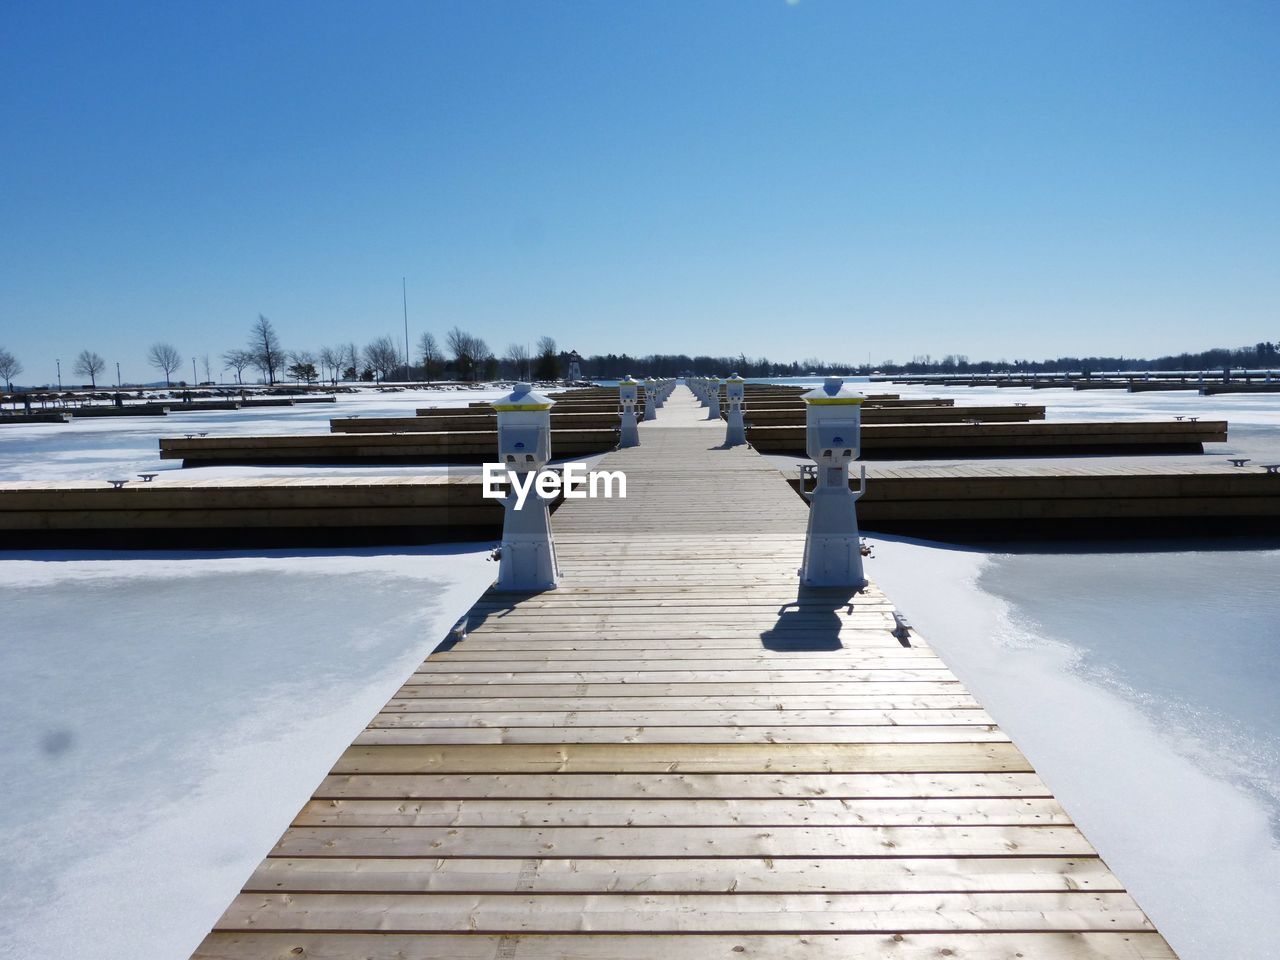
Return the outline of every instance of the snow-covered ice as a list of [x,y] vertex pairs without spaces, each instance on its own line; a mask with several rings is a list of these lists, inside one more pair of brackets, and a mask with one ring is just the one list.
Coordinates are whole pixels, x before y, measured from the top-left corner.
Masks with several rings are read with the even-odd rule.
[[[167,471],[182,471],[181,461],[159,460],[158,440],[163,437],[182,437],[190,433],[208,432],[211,436],[328,433],[330,418],[412,416],[418,406],[460,406],[501,396],[502,390],[428,391],[416,390],[399,393],[364,392],[338,395],[337,403],[314,403],[285,407],[263,407],[230,411],[182,412],[177,403],[167,417],[74,418],[68,423],[0,426],[0,482],[129,478],[141,471],[159,472],[162,483]],[[264,476],[292,475],[311,468],[254,468],[256,474]],[[424,473],[424,467],[382,467],[381,474]],[[215,473],[187,471],[186,476],[217,477]],[[347,473],[342,468],[326,467],[326,473]]]
[[17,960],[161,960],[188,956],[350,741],[489,584],[496,572],[485,544],[404,551],[241,554],[0,554],[0,609],[3,613],[0,763],[6,771],[5,803],[0,810],[0,956]]
[[1079,545],[1045,553],[966,550],[904,539],[877,537],[867,571],[1023,750],[1062,803],[1184,960],[1272,960],[1280,915],[1280,670],[1280,549],[1240,543],[1196,547]]

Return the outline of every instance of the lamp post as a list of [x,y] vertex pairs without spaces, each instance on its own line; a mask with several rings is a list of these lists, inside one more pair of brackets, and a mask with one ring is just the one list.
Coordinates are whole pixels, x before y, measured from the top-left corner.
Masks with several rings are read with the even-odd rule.
[[57,371],[58,389],[61,390],[62,388],[62,382],[60,366],[60,358],[55,360]]

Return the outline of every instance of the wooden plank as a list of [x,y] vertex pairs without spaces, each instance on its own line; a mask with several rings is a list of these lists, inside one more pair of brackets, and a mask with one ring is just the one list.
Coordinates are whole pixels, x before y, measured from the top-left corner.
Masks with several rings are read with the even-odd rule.
[[283,922],[302,930],[393,932],[600,932],[605,933],[718,932],[936,932],[940,930],[1042,930],[1151,931],[1152,925],[1126,892],[1047,892],[839,894],[628,895],[531,897],[522,895],[264,893],[239,895],[218,923],[217,930],[278,929]]
[[856,893],[879,892],[1082,890],[1117,892],[1124,888],[1097,857],[1067,858],[1002,857],[988,858],[807,858],[710,858],[619,860],[597,859],[537,859],[515,871],[510,859],[456,858],[272,858],[265,860],[245,885],[246,892],[348,892],[647,893]]
[[792,726],[784,725],[748,727],[672,726],[648,725],[629,727],[526,726],[470,728],[422,726],[413,724],[391,724],[368,728],[355,738],[354,745],[574,744],[826,744],[987,743],[1010,742],[1004,732],[990,725],[936,725]]
[[[642,638],[591,639],[589,634],[510,636],[474,635],[445,650],[432,654],[430,659],[436,662],[462,661],[488,662],[517,657],[521,660],[553,662],[557,657],[571,656],[598,661],[624,660],[634,657],[648,659],[663,655],[672,662],[719,656],[740,656],[760,653],[763,649],[759,632],[746,631],[745,636],[737,637],[659,639],[660,647]],[[927,644],[912,636],[909,647],[880,629],[874,632],[875,640],[860,639],[851,631],[840,631],[840,648],[834,651],[817,649],[767,649],[779,662],[826,658],[841,650],[860,657],[891,656],[931,658],[937,655]]]
[[[395,694],[396,699],[419,698],[439,698],[562,697],[699,697],[825,697],[847,695],[855,683],[830,680],[822,682],[718,682],[652,683],[636,682],[602,683],[597,682],[528,684],[408,683]],[[930,681],[889,681],[868,679],[856,682],[857,691],[866,695],[962,694],[967,692],[957,679],[941,679]]]
[[727,711],[721,710],[631,710],[485,712],[435,711],[430,701],[420,710],[384,709],[368,725],[369,729],[417,727],[475,727],[520,728],[527,727],[624,729],[632,727],[719,728],[787,726],[817,728],[879,726],[995,725],[992,718],[974,702],[969,708],[898,710],[868,709],[832,710],[798,710],[776,709]]
[[597,827],[290,827],[272,850],[273,857],[371,857],[377,858],[462,856],[510,858],[749,857],[989,857],[1010,855],[1079,857],[1096,855],[1092,847],[1074,826],[872,826],[763,828],[757,827],[651,827],[640,829]]
[[1011,743],[905,743],[901,744],[788,744],[775,746],[755,744],[659,744],[470,745],[403,745],[351,746],[334,765],[333,773],[453,773],[528,772],[638,773],[653,772],[799,773],[906,772],[1031,772],[1031,766]]
[[821,798],[838,799],[958,797],[1050,797],[1050,792],[1035,774],[992,772],[956,773],[731,774],[681,773],[616,774],[530,773],[507,772],[496,774],[330,774],[315,792],[314,799],[521,799],[680,799]]
[[895,799],[790,798],[738,800],[703,799],[653,800],[638,808],[632,800],[544,800],[519,802],[508,799],[462,800],[311,800],[294,819],[294,826],[609,826],[613,827],[686,826],[871,826],[1071,824],[1055,798],[923,798],[908,806]]
[[[687,595],[669,597],[648,595],[630,596],[621,590],[614,596],[582,596],[569,592],[552,597],[536,597],[524,599],[516,608],[487,598],[477,602],[472,609],[477,616],[499,611],[504,616],[528,616],[589,613],[605,610],[614,613],[648,612],[661,615],[671,611],[709,613],[725,608],[751,613],[778,614],[780,606],[798,612],[887,612],[895,608],[885,597],[872,600],[858,596],[845,595],[838,599],[825,601],[819,597],[794,594],[771,597],[761,591],[744,596],[740,589],[724,589],[709,596]],[[774,561],[760,561],[772,565]]]
[[980,705],[971,695],[963,692],[905,695],[861,693],[861,683],[852,693],[830,696],[794,696],[778,697],[756,696],[637,696],[620,702],[617,697],[454,697],[440,698],[416,696],[394,698],[384,706],[379,716],[400,712],[422,712],[444,716],[471,716],[477,724],[484,725],[495,714],[513,716],[507,711],[525,711],[533,715],[542,712],[582,714],[618,712],[624,719],[629,711],[639,711],[653,723],[670,722],[669,713],[686,714],[688,723],[700,722],[702,711],[761,712],[777,717],[800,711],[841,711],[975,709]]
[[744,958],[779,960],[923,960],[954,957],[966,960],[1008,960],[1019,956],[1034,960],[1178,960],[1160,935],[1149,932],[956,932],[924,934],[829,935],[810,932],[800,935],[645,935],[448,935],[271,933],[218,931],[211,934],[197,949],[194,960],[347,960],[356,956],[366,960],[630,960],[738,960]]
[[[713,660],[680,660],[678,664],[678,672],[694,672],[704,676],[709,673],[751,671],[779,672],[798,671],[806,673],[817,671],[890,671],[947,670],[936,656],[892,656],[892,649],[876,657],[856,656],[813,658],[777,656],[762,648],[759,655],[748,658],[728,656]],[[444,674],[459,676],[524,674],[529,673],[613,673],[621,666],[630,664],[638,674],[677,670],[672,660],[610,657],[606,659],[549,659],[529,661],[521,658],[501,660],[445,660],[432,656],[415,670],[415,676],[436,676]]]
[[878,631],[876,643],[859,646],[844,643],[835,651],[797,649],[780,651],[764,648],[757,637],[735,646],[730,641],[714,644],[700,644],[682,649],[631,644],[622,646],[609,642],[570,644],[556,650],[557,640],[544,641],[548,646],[537,646],[537,641],[518,641],[516,646],[501,638],[493,638],[485,645],[485,634],[463,642],[449,649],[433,653],[424,664],[519,664],[522,669],[570,662],[604,664],[661,659],[669,663],[677,661],[682,667],[688,662],[724,664],[732,662],[774,662],[780,664],[849,661],[856,663],[866,661],[888,661],[919,662],[936,660],[936,653],[924,645],[904,647],[896,638],[885,637],[883,631]]
[[486,684],[525,685],[590,683],[624,683],[675,684],[690,683],[707,684],[730,683],[807,683],[830,681],[851,683],[864,680],[885,682],[946,680],[952,674],[944,667],[916,666],[909,669],[855,669],[851,667],[822,670],[802,669],[748,669],[707,671],[660,669],[639,670],[513,671],[496,672],[435,670],[416,672],[406,681],[407,685],[420,683],[481,685]]

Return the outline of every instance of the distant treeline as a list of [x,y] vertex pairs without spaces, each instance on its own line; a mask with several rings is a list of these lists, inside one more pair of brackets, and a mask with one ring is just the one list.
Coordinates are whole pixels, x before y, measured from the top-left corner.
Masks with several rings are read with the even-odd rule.
[[[914,357],[910,362],[899,364],[891,360],[875,366],[874,370],[886,373],[985,373],[1018,372],[1071,372],[1213,370],[1225,368],[1267,368],[1280,367],[1280,343],[1260,342],[1251,347],[1217,348],[1197,353],[1184,353],[1147,359],[1119,356],[1065,357],[1035,361],[1025,359],[988,361],[970,361],[965,355],[948,355],[936,360],[928,355]],[[870,368],[859,366],[859,372],[868,372]]]
[[677,377],[687,373],[706,375],[727,375],[735,372],[744,377],[793,377],[814,373],[820,375],[851,372],[855,369],[850,363],[834,363],[813,359],[796,362],[779,362],[761,358],[752,359],[744,355],[722,356],[671,354],[656,354],[635,356],[624,354],[593,355],[582,359],[581,368],[584,376],[593,379],[616,379],[629,374],[637,376]]
[[824,361],[812,358],[797,362],[781,362],[762,357],[659,354],[636,356],[625,354],[592,355],[583,359],[581,366],[584,376],[596,379],[615,379],[626,375],[670,377],[691,373],[708,375],[738,373],[745,377],[792,377],[810,374],[933,373],[1068,372],[1202,370],[1215,370],[1223,368],[1280,368],[1280,343],[1261,342],[1251,347],[1218,348],[1196,353],[1184,353],[1149,359],[1118,356],[1064,357],[1043,360],[1009,359],[972,361],[965,355],[947,355],[937,359],[927,355],[914,357],[903,364],[888,359],[877,364],[856,364]]
[[[586,357],[559,348],[552,336],[542,336],[535,343],[509,344],[500,357],[482,339],[455,326],[438,341],[432,332],[422,332],[412,351],[391,335],[378,336],[361,348],[354,343],[323,346],[317,349],[284,349],[270,319],[260,315],[251,327],[245,347],[228,349],[216,359],[190,357],[168,342],[153,343],[146,353],[147,363],[163,375],[167,386],[190,365],[192,384],[211,385],[232,375],[236,384],[246,383],[246,371],[254,370],[267,385],[287,381],[300,383],[401,380],[482,380],[515,379],[557,380],[570,374],[576,361],[583,379],[606,380],[632,376],[680,377],[684,374],[782,378],[818,374],[973,374],[1131,371],[1218,370],[1225,368],[1280,368],[1280,343],[1260,342],[1251,347],[1223,348],[1144,359],[1120,356],[1063,357],[1036,361],[1023,359],[970,361],[965,355],[916,356],[904,364],[887,359],[877,364],[856,364],[810,358],[799,361],[774,361],[764,357],[669,354],[597,354]],[[73,359],[67,372],[84,378],[92,389],[107,371],[108,361],[88,348]],[[8,391],[24,368],[18,358],[0,346],[0,382]],[[62,363],[58,360],[59,388],[62,384]]]

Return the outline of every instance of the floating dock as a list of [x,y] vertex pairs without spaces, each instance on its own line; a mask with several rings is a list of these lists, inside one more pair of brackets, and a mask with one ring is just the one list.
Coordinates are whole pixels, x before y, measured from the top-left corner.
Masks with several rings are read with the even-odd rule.
[[1012,376],[1004,375],[940,377],[934,376],[872,376],[871,382],[891,382],[907,384],[954,387],[988,387],[1038,389],[1072,389],[1076,390],[1119,389],[1135,392],[1178,391],[1197,391],[1203,395],[1226,393],[1280,392],[1280,378],[1275,371],[1263,371],[1250,374],[1234,373],[1225,377],[1221,372],[1200,374],[1150,373],[1131,375],[1077,376],[1050,375],[1034,376]]
[[[1003,540],[1194,536],[1280,534],[1280,475],[1261,468],[1233,467],[1225,463],[1175,464],[1066,463],[1038,464],[1033,461],[1019,464],[987,463],[937,466],[869,467],[867,490],[857,507],[864,530],[962,542]],[[786,470],[789,482],[799,491],[801,469]]]
[[67,414],[60,412],[38,412],[29,414],[21,413],[11,413],[7,412],[0,412],[0,426],[17,426],[35,424],[68,423],[69,421]]
[[[864,405],[862,423],[1018,422],[1045,419],[1045,407],[1026,405],[986,406],[959,406],[939,404],[887,407]],[[352,417],[330,419],[330,431],[334,433],[368,433],[496,430],[496,413],[472,408],[427,416],[401,417]],[[617,427],[618,409],[595,413],[561,412],[554,409],[551,414],[552,429],[595,429]],[[745,412],[746,422],[762,425],[804,425],[805,411],[802,404],[783,407],[753,407]]]
[[25,482],[0,484],[0,544],[9,549],[74,548],[137,549],[257,546],[262,547],[407,544],[493,539],[500,534],[503,512],[500,502],[482,497],[480,478],[473,474],[395,477],[315,477],[188,479],[146,483],[132,478],[120,489],[108,481]]
[[[937,404],[887,407],[864,405],[861,415],[863,424],[1012,422],[1026,422],[1045,419],[1046,407],[1023,404],[1007,405],[979,405],[965,406]],[[797,426],[803,428],[806,421],[806,412],[802,404],[786,407],[744,407],[744,420],[746,424],[760,426]]]
[[[163,438],[159,440],[160,459],[182,460],[184,466],[229,465],[355,463],[419,463],[478,462],[494,458],[497,436],[496,423],[490,430],[399,433],[323,433],[271,436],[242,436]],[[572,457],[605,452],[617,445],[619,432],[615,415],[613,427],[589,429],[553,429],[552,436],[557,456]]]
[[46,409],[30,414],[0,411],[0,424],[49,423],[65,423],[72,419],[147,417],[164,417],[171,413],[186,414],[229,411],[257,407],[283,407],[309,403],[336,403],[336,396],[307,396],[303,397],[249,397],[241,399],[185,401],[180,399],[158,402],[98,403],[61,406],[52,410]]
[[[868,423],[863,429],[863,457],[874,459],[935,456],[1158,452],[1202,452],[1204,443],[1227,441],[1226,421],[1175,421],[1077,422]],[[185,466],[226,465],[480,462],[492,456],[497,444],[496,420],[487,429],[390,432],[163,438],[159,442],[161,460],[182,460]],[[589,428],[553,426],[553,445],[558,457],[574,457],[606,452],[619,442],[616,421],[613,426]],[[804,453],[804,424],[748,424],[747,440],[760,451],[770,453]]]
[[[131,479],[121,490],[106,481],[0,483],[0,549],[89,548],[123,549],[385,545],[498,539],[503,511],[496,501],[482,498],[480,477],[467,468],[435,476],[373,476],[198,479],[198,471],[170,472],[153,484]],[[1127,464],[1080,463],[868,466],[868,489],[858,508],[864,530],[947,540],[1263,534],[1280,533],[1280,475],[1256,466],[1233,467],[1224,462]],[[783,469],[794,490],[800,486],[800,468]]]
[[[871,423],[862,428],[862,455],[864,459],[896,459],[932,456],[1004,456],[1097,453],[1201,453],[1204,443],[1223,443],[1229,438],[1227,421],[1189,420],[1110,422],[1095,421],[1053,422],[883,424]],[[803,424],[780,426],[751,424],[748,417],[746,440],[761,452],[804,455],[806,430]]]
[[920,637],[895,629],[892,603],[879,591],[802,590],[797,583],[807,510],[765,458],[744,447],[722,449],[723,424],[706,424],[681,388],[654,423],[641,425],[642,446],[609,454],[601,466],[627,472],[627,500],[570,500],[553,518],[563,580],[556,591],[527,596],[488,591],[470,612],[468,634],[429,655],[338,760],[194,955],[199,960],[361,957],[390,960],[695,960],[742,957],[817,960],[1009,959],[1173,960],[1174,953],[1008,737]]
[[1199,391],[1201,395],[1233,394],[1240,393],[1275,393],[1280,392],[1280,381],[1267,381],[1263,382],[1237,383],[1207,383],[1201,386]]
[[[335,433],[426,433],[459,431],[464,432],[496,432],[497,419],[494,411],[469,408],[444,408],[444,415],[385,417],[358,417],[334,418],[330,420],[330,432]],[[619,420],[619,412],[616,404],[610,410],[598,412],[553,412],[551,422],[554,431],[591,429],[617,431]]]

